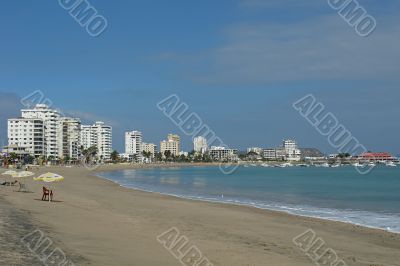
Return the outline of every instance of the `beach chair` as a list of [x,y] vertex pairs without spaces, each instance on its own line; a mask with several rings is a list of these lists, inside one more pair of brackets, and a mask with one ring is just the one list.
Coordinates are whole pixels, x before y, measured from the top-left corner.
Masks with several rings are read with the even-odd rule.
[[53,191],[48,189],[45,187],[43,187],[43,190],[42,201],[51,201],[53,198]]

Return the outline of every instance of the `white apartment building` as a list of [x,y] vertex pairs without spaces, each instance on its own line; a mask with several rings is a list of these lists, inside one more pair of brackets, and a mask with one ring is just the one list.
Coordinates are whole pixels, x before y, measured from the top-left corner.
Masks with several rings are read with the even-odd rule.
[[168,137],[168,139],[160,142],[160,152],[164,157],[165,151],[170,151],[172,155],[177,156],[179,156],[180,150],[180,137],[177,135],[173,134],[169,134]]
[[126,132],[125,135],[125,154],[132,155],[136,155],[137,160],[139,160],[140,162],[142,151],[142,133],[139,131],[134,131],[130,132]]
[[81,125],[81,144],[85,150],[93,146],[97,146],[97,155],[99,159],[104,160],[109,160],[112,152],[112,127],[104,124],[104,122],[97,122],[93,125]]
[[301,152],[299,148],[298,150],[298,146],[296,141],[292,139],[288,139],[283,141],[283,147],[286,153],[286,159],[289,161],[300,161],[301,159]]
[[276,158],[276,149],[274,148],[265,148],[267,149],[263,149],[263,157],[268,160],[276,160],[277,156]]
[[277,148],[276,150],[275,148],[276,154],[276,160],[286,160],[288,159],[287,152],[284,148]]
[[11,147],[23,149],[31,155],[35,157],[46,156],[46,149],[45,128],[45,124],[43,120],[38,118],[17,118],[15,119],[8,119],[8,146]]
[[59,155],[58,153],[59,158],[68,158],[72,160],[78,160],[81,153],[80,149],[81,141],[81,123],[79,119],[65,117],[61,117],[59,122],[58,131],[58,143]]
[[285,149],[283,148],[265,148],[267,149],[263,149],[262,155],[264,156],[262,157],[268,160],[287,160],[287,153]]
[[157,151],[157,146],[155,144],[151,143],[143,143],[142,146],[142,151],[147,152],[151,153],[150,154],[153,159]]
[[81,138],[80,136],[81,141],[81,145],[83,149],[87,149],[92,146],[93,146],[94,141],[92,141],[92,133],[91,126],[89,125],[81,125]]
[[213,159],[219,161],[236,161],[238,158],[238,150],[234,149],[230,149],[223,147],[212,146],[208,152]]
[[202,136],[197,136],[199,137],[195,137],[193,142],[194,144],[194,150],[197,154],[198,153],[204,154],[208,149],[207,140],[206,138]]
[[21,109],[22,118],[35,119],[42,119],[44,123],[44,137],[46,144],[45,156],[50,157],[57,158],[59,153],[58,143],[57,138],[57,128],[59,124],[60,115],[58,111],[54,109],[50,109],[47,105],[43,104],[38,104],[32,109]]

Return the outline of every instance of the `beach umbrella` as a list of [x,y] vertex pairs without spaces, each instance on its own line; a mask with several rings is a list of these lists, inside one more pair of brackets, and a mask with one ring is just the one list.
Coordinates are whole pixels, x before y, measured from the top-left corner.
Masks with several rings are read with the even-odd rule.
[[[21,179],[21,180],[34,175],[34,173],[29,171],[23,171],[19,172],[15,173],[17,174],[12,175],[12,177]],[[24,189],[26,192],[27,190],[25,183],[26,182],[19,181],[20,185],[20,190],[18,191],[21,191],[21,189]]]
[[[52,173],[45,173],[47,174],[43,174],[35,178],[32,178],[36,181],[42,181],[46,183],[59,182],[64,180],[64,177],[58,174]],[[49,198],[49,203],[50,201],[50,196]]]
[[[2,173],[2,175],[6,175],[13,176],[16,174],[17,174],[17,172],[12,170],[7,170],[6,172]],[[7,178],[5,181],[7,182]]]
[[29,171],[20,171],[22,172],[18,172],[12,175],[15,178],[22,178],[29,177],[34,175],[34,173]]
[[9,175],[13,176],[13,175],[17,174],[17,172],[12,170],[8,170],[5,172],[1,174],[4,175]]
[[36,181],[42,181],[47,183],[54,182],[58,182],[64,180],[64,177],[60,175],[53,173],[45,173],[47,174],[43,174],[33,179]]

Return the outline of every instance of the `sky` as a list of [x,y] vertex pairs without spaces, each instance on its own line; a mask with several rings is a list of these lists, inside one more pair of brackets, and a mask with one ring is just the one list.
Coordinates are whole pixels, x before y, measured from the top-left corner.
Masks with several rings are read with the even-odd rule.
[[293,103],[308,94],[312,94],[369,150],[390,152],[400,155],[399,130],[400,33],[399,0],[357,0],[377,22],[377,29],[367,37],[362,37],[324,0],[258,0],[182,1],[89,0],[89,3],[109,22],[106,31],[94,38],[55,0],[32,1],[28,0],[3,0],[0,15],[0,145],[6,144],[6,118],[19,116],[20,100],[38,89],[57,107],[67,114],[81,118],[85,124],[101,120],[113,126],[113,147],[120,152],[124,151],[124,131],[140,130],[145,141],[158,144],[169,133],[181,134],[184,150],[192,150],[191,137],[187,135],[157,108],[157,103],[174,93],[188,105],[189,111],[195,113],[229,146],[243,150],[249,147],[278,147],[284,138],[295,138],[301,147],[315,147],[326,153],[336,152],[326,138],[322,135],[292,107]]

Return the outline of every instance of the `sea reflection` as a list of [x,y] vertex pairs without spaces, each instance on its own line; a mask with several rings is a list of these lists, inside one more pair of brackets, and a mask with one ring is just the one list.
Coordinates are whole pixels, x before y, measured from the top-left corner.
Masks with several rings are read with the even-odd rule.
[[198,188],[205,188],[207,185],[206,180],[205,178],[201,178],[197,177],[193,179],[193,187]]
[[178,185],[180,184],[180,177],[160,177],[160,182],[161,184]]
[[146,175],[138,173],[138,171],[136,170],[124,170],[122,173],[123,178],[128,179],[145,180],[151,180],[155,178],[153,175]]

